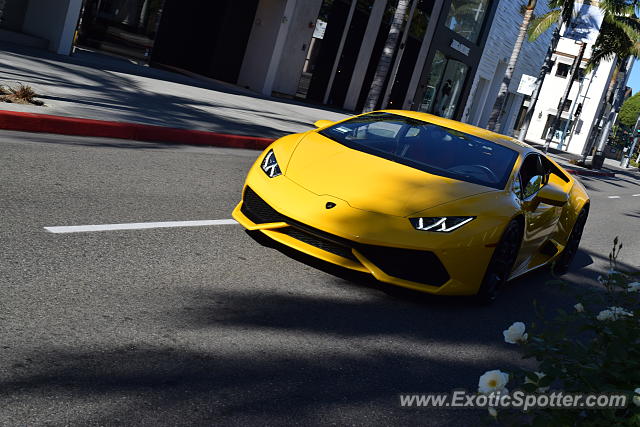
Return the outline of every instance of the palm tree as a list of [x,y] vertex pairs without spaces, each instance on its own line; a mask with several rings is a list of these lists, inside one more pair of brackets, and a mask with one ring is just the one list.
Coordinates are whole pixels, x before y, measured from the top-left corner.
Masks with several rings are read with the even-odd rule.
[[372,111],[375,109],[382,92],[383,86],[391,65],[391,61],[396,48],[397,42],[408,6],[410,0],[399,0],[395,12],[387,38],[369,91],[365,105],[364,111]]
[[[618,65],[623,66],[631,56],[640,56],[640,20],[637,15],[636,6],[636,1],[620,0],[601,0],[597,5],[604,13],[603,20],[598,35],[592,49],[591,56],[587,65],[587,71],[593,70],[603,59],[619,58]],[[548,3],[554,9],[533,21],[529,30],[529,40],[533,41],[550,28],[554,23],[558,23],[544,65],[538,78],[527,115],[520,136],[520,140],[525,137],[537,100],[540,88],[551,63],[551,56],[560,37],[559,30],[562,22],[568,25],[572,22],[576,0],[553,0]],[[549,133],[554,134],[559,120],[554,120]],[[610,120],[606,120],[604,129],[610,129]],[[614,108],[619,107],[619,103],[614,101]],[[618,91],[614,97],[619,98]],[[573,83],[570,78],[569,84]]]
[[513,75],[524,41],[527,31],[537,4],[537,0],[529,0],[523,15],[523,20],[520,26],[518,35],[502,82],[491,114],[487,128],[499,132],[500,128],[500,120],[509,88]]

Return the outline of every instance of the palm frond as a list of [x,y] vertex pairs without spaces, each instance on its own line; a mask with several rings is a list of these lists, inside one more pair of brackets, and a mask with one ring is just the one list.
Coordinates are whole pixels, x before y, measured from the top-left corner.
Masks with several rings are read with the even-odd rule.
[[616,16],[606,15],[608,21],[615,26],[619,27],[631,41],[640,41],[640,19],[630,16]]
[[610,59],[615,56],[619,58],[625,58],[629,56],[638,56],[640,53],[640,44],[637,38],[630,38],[625,31],[616,21],[617,17],[606,16],[603,22],[598,36],[593,46],[591,57],[587,68],[591,69],[604,60]]
[[629,0],[599,0],[598,7],[602,9],[605,13],[613,15],[622,16],[634,16],[635,12],[636,2],[634,1],[630,2]]
[[536,40],[544,33],[550,28],[557,23],[561,13],[561,9],[555,9],[545,14],[535,18],[531,22],[528,31],[528,39],[531,43]]
[[577,11],[575,10],[576,0],[550,0],[548,4],[551,9],[558,9],[562,10],[562,22],[568,25],[575,16]]

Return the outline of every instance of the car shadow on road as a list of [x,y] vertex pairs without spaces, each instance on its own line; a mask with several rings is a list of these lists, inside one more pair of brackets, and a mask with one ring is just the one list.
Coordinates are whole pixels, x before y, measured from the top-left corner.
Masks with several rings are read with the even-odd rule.
[[[441,376],[451,369],[452,361],[440,356],[431,360],[425,357],[397,352],[392,348],[369,356],[344,354],[339,352],[305,356],[285,351],[265,353],[229,354],[168,348],[135,347],[129,346],[100,351],[69,351],[54,349],[32,356],[28,375],[15,375],[13,379],[1,381],[0,399],[25,397],[33,394],[51,396],[64,403],[55,409],[28,399],[15,407],[16,412],[26,408],[41,416],[41,420],[57,420],[60,425],[237,425],[275,425],[341,423],[356,419],[357,415],[387,420],[386,425],[401,422],[405,424],[425,416],[413,410],[400,408],[398,394],[402,392],[441,392],[445,378]],[[429,416],[438,421],[438,425],[458,425],[462,421],[469,425],[486,411],[428,409]],[[481,363],[456,361],[455,366],[458,373],[475,381]],[[118,402],[101,407],[100,402]],[[94,405],[92,409],[83,407],[90,402]]]
[[[524,364],[516,347],[503,343],[502,331],[514,321],[530,322],[535,317],[532,300],[551,310],[574,303],[557,286],[544,284],[552,276],[543,270],[514,281],[505,291],[503,298],[492,307],[478,306],[468,299],[435,297],[409,292],[392,293],[375,283],[319,274],[325,292],[305,292],[305,283],[299,283],[299,293],[289,289],[271,290],[249,287],[232,290],[218,288],[215,282],[198,290],[185,287],[182,304],[164,313],[156,338],[127,345],[104,346],[101,350],[82,348],[44,348],[28,356],[28,363],[10,368],[0,381],[0,402],[24,402],[20,405],[4,405],[6,411],[26,411],[30,414],[46,414],[46,420],[64,424],[84,425],[139,424],[169,425],[186,424],[346,424],[364,415],[381,424],[413,424],[427,416],[432,425],[475,425],[486,412],[481,410],[429,409],[402,409],[399,404],[399,393],[445,392],[460,388],[475,391],[479,375],[490,369],[511,370]],[[575,268],[581,272],[591,266],[593,259],[589,253],[581,253]],[[48,400],[32,396],[52,396],[64,403],[51,410]]]

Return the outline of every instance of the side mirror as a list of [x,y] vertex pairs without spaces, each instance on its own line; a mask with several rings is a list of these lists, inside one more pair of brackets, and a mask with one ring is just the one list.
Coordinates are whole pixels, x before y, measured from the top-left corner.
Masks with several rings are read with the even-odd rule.
[[323,128],[331,125],[335,122],[328,120],[318,120],[313,124],[317,127],[315,128]]
[[550,205],[559,207],[564,206],[567,202],[569,197],[567,193],[560,188],[553,184],[547,184],[541,188],[535,197],[536,201]]

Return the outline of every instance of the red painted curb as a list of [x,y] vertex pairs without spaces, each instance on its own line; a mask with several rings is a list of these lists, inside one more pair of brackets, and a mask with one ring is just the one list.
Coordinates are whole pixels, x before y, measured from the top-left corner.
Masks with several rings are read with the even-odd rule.
[[565,169],[569,173],[574,175],[593,176],[615,177],[615,173],[611,172],[586,171],[585,170]]
[[0,129],[33,132],[126,139],[143,141],[166,142],[184,144],[253,149],[261,150],[267,147],[274,140],[269,138],[224,134],[205,131],[183,129],[160,126],[121,122],[106,121],[10,111],[0,111]]

